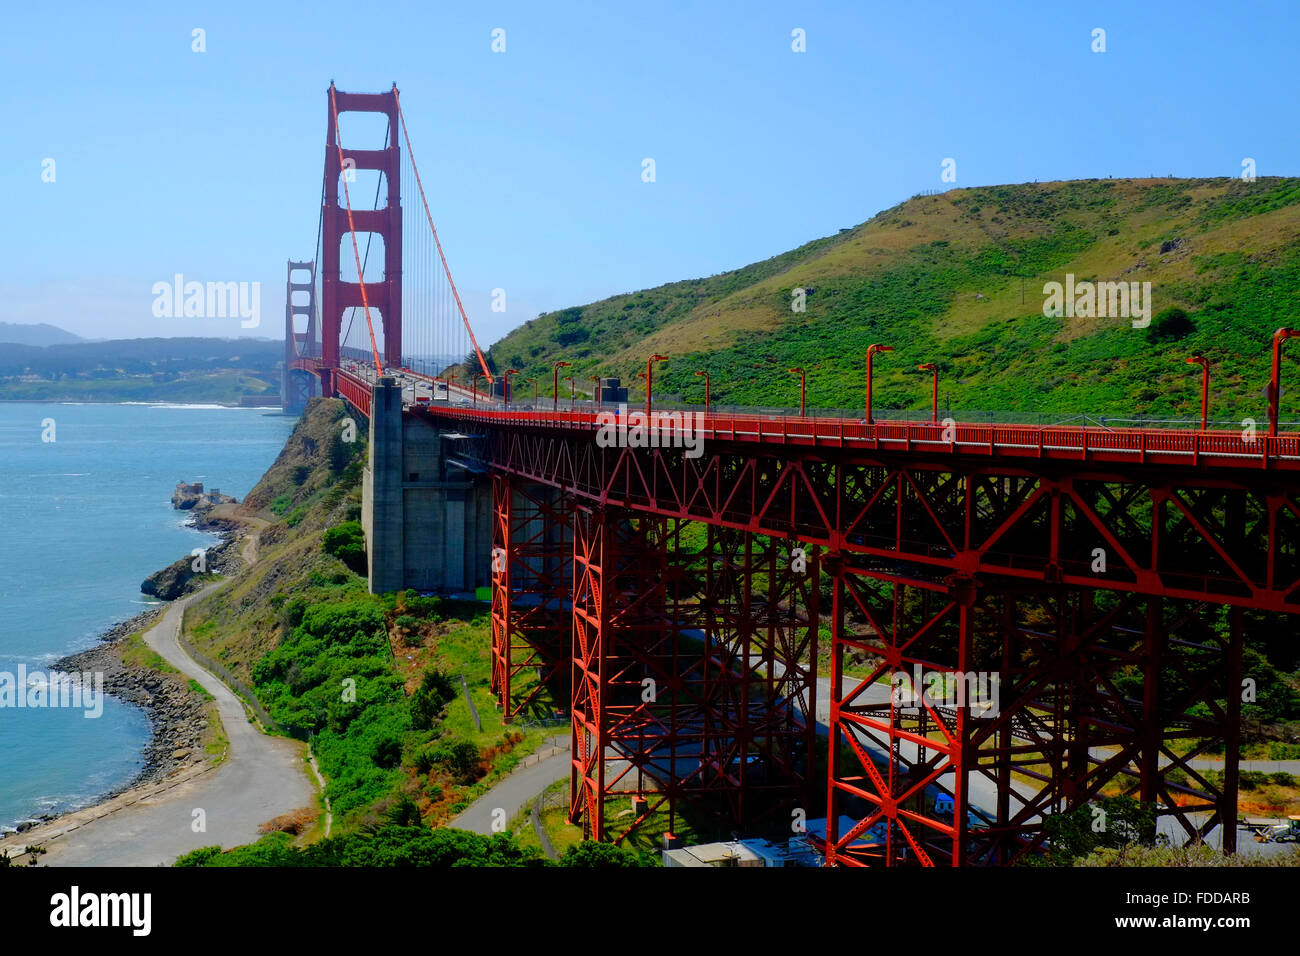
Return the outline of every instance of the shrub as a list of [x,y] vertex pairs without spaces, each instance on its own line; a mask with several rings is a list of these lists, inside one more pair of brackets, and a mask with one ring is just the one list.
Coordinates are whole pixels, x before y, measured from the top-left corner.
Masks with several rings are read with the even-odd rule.
[[1195,324],[1184,310],[1178,307],[1169,307],[1158,313],[1153,319],[1147,330],[1148,341],[1155,343],[1177,341],[1196,331]]
[[281,494],[274,499],[270,506],[270,510],[277,515],[284,515],[288,510],[292,503],[292,499],[290,495],[286,494]]
[[435,720],[442,714],[446,707],[456,697],[456,687],[451,677],[432,667],[424,675],[421,685],[410,697],[410,710],[412,727],[417,730],[426,730],[431,728]]
[[322,538],[322,548],[326,553],[338,558],[352,570],[359,574],[365,574],[367,570],[364,533],[359,522],[346,522],[325,531]]

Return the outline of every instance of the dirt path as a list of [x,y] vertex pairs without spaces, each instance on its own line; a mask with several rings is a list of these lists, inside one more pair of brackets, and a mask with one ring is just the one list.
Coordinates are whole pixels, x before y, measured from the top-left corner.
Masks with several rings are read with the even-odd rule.
[[166,783],[133,790],[103,804],[74,813],[1,843],[0,848],[41,844],[48,850],[39,862],[54,866],[138,866],[169,865],[180,855],[200,847],[214,845],[229,847],[257,840],[259,825],[281,814],[315,804],[316,789],[308,776],[304,743],[263,734],[249,721],[242,701],[217,678],[188,656],[177,640],[185,606],[225,585],[224,580],[174,602],[145,636],[146,643],[186,676],[193,678],[214,696],[229,744],[227,758],[217,767],[182,773]]

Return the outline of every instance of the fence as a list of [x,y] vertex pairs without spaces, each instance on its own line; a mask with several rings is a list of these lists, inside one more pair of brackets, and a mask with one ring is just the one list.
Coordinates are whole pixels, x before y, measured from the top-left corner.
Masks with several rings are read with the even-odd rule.
[[272,717],[259,702],[254,692],[235,676],[225,666],[199,651],[184,636],[185,616],[184,611],[177,625],[177,640],[182,649],[204,668],[217,675],[252,711],[265,728],[306,741],[309,735],[305,728],[283,724]]

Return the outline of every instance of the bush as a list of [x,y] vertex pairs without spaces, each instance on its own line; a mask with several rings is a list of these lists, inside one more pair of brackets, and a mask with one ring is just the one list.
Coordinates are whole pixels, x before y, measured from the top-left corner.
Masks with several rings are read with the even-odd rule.
[[460,783],[470,783],[476,779],[481,755],[478,747],[470,741],[457,741],[447,738],[435,747],[429,755],[432,765],[442,767]]
[[591,841],[584,841],[568,848],[557,864],[564,867],[576,867],[600,869],[614,869],[654,866],[658,863],[651,854],[640,854],[628,849],[610,844]]
[[325,531],[322,538],[322,547],[324,551],[340,560],[356,573],[364,575],[367,571],[364,532],[359,522],[346,522]]
[[290,495],[286,494],[281,494],[274,499],[270,506],[270,510],[277,515],[284,515],[288,510],[292,503],[292,499]]
[[550,863],[535,849],[522,849],[508,832],[490,837],[459,830],[443,828],[431,830],[419,825],[399,825],[388,824],[327,838],[299,850],[288,843],[288,834],[271,834],[252,844],[221,853],[218,848],[206,848],[188,854],[177,861],[178,866],[238,867],[245,866],[313,867],[421,867],[443,869],[465,866],[486,867],[546,867]]
[[1179,340],[1196,331],[1195,324],[1184,310],[1178,307],[1169,307],[1158,313],[1153,319],[1147,330],[1147,340],[1153,343],[1170,342]]
[[434,722],[443,712],[449,703],[454,700],[457,692],[452,678],[436,669],[432,668],[424,674],[421,685],[410,697],[410,710],[412,727],[417,730],[426,730],[431,728]]

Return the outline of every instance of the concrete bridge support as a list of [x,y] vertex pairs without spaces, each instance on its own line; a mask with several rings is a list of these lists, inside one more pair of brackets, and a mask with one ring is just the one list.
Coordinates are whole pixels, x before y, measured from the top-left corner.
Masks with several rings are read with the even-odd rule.
[[387,377],[372,389],[369,460],[364,476],[362,521],[367,543],[370,592],[383,593],[407,588],[445,594],[471,593],[490,584],[492,511],[490,480],[458,455],[466,436],[435,425],[417,413],[403,411],[400,387]]

